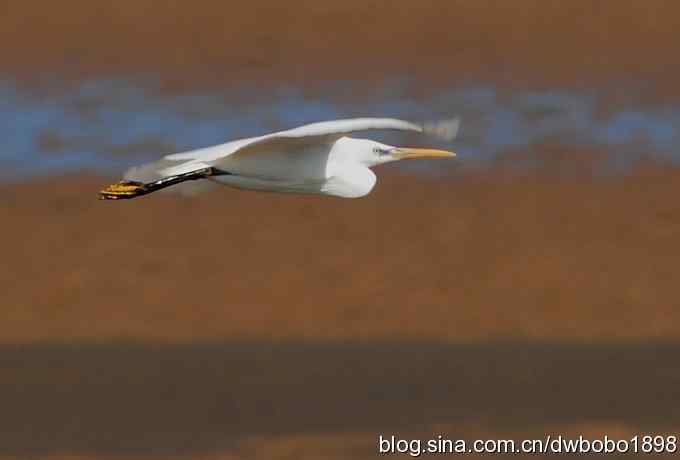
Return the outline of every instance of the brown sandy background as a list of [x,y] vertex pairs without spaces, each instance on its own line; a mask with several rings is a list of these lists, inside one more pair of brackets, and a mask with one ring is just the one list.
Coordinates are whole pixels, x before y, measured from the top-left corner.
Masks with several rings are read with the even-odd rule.
[[[643,99],[676,97],[680,67],[677,56],[677,32],[680,28],[680,5],[666,0],[557,1],[521,0],[510,2],[480,1],[406,1],[346,0],[339,2],[254,0],[249,2],[199,1],[122,0],[114,3],[68,0],[57,4],[9,1],[0,6],[0,73],[21,75],[26,83],[45,73],[70,77],[145,74],[160,78],[165,87],[184,90],[206,85],[225,87],[246,79],[267,86],[271,79],[313,86],[326,78],[381,82],[387,75],[414,76],[429,83],[416,86],[420,90],[454,81],[477,82],[481,79],[513,86],[608,86],[617,81],[637,85]],[[630,97],[630,91],[613,91],[618,98]]]
[[[139,459],[376,458],[378,434],[433,437],[543,438],[545,434],[627,437],[635,434],[678,433],[680,326],[677,262],[680,215],[678,204],[680,170],[641,160],[629,174],[596,178],[601,149],[543,144],[519,154],[540,159],[537,169],[517,171],[508,160],[482,171],[458,170],[438,179],[409,175],[385,167],[375,193],[359,201],[261,194],[224,189],[191,200],[160,195],[122,203],[96,202],[96,191],[112,178],[76,175],[0,184],[2,320],[0,324],[0,458]],[[679,69],[674,55],[680,16],[673,2],[357,2],[247,2],[247,6],[222,2],[119,2],[114,5],[73,0],[52,5],[10,2],[0,5],[0,72],[33,91],[57,74],[72,82],[84,77],[155,75],[167,89],[188,91],[249,81],[273,88],[282,80],[314,90],[312,79],[356,78],[357,97],[393,72],[418,77],[414,89],[428,91],[457,82],[492,81],[512,91],[516,86],[564,86],[593,88],[627,104],[674,99]]]
[[[379,187],[370,198],[350,201],[222,190],[190,200],[157,195],[124,203],[96,202],[92,193],[106,178],[62,177],[0,188],[4,246],[1,368],[0,453],[16,458],[59,454],[58,458],[285,458],[375,458],[377,435],[522,438],[550,434],[627,437],[640,433],[677,433],[680,421],[675,410],[680,393],[676,265],[680,211],[671,197],[678,195],[678,170],[642,163],[631,175],[596,180],[583,169],[567,178],[552,154],[538,171],[517,173],[502,167],[432,180],[383,171]],[[593,152],[561,152],[589,157]]]
[[99,203],[94,192],[109,179],[53,178],[25,184],[2,186],[5,256],[11,262],[3,266],[5,306],[2,338],[4,342],[79,340],[108,341],[118,339],[177,341],[264,338],[274,340],[385,340],[430,339],[437,342],[477,342],[490,339],[594,341],[670,339],[680,336],[677,306],[677,233],[680,229],[680,210],[672,197],[677,194],[678,170],[642,165],[630,176],[597,179],[578,173],[565,179],[555,172],[513,172],[504,168],[474,173],[462,173],[436,180],[386,173],[370,199],[346,200],[221,190],[211,195],[181,199],[158,196],[122,203]]

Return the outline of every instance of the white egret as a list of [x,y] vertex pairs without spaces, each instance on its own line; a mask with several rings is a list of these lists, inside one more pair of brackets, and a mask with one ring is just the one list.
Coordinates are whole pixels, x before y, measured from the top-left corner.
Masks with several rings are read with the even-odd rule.
[[398,130],[430,133],[449,140],[455,136],[458,126],[457,119],[422,125],[391,118],[359,118],[321,122],[262,136],[237,140],[216,146],[169,155],[155,162],[132,168],[124,175],[126,179],[99,192],[101,199],[125,199],[144,195],[188,180],[206,180],[238,188],[263,191],[319,194],[348,198],[362,197],[370,193],[376,182],[376,176],[370,168],[382,164],[404,159],[427,158],[448,158],[456,156],[453,152],[431,149],[396,147],[371,140],[348,137],[353,133],[371,130]]

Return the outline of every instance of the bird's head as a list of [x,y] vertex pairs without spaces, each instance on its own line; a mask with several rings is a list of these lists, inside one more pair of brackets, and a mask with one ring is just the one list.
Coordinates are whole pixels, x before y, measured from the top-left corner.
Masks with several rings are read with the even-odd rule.
[[354,158],[366,166],[371,167],[390,162],[407,159],[444,158],[452,158],[457,155],[453,152],[442,150],[422,148],[398,147],[392,146],[375,141],[366,139],[354,139],[346,138],[346,140],[351,142],[351,148]]

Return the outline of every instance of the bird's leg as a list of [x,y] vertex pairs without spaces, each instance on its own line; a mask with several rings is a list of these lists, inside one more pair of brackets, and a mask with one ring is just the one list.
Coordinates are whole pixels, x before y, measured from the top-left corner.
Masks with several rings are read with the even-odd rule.
[[230,174],[212,167],[210,167],[178,175],[165,177],[148,183],[144,183],[133,181],[123,181],[109,186],[100,192],[99,197],[102,200],[107,200],[130,199],[160,190],[185,181],[201,179],[212,176]]

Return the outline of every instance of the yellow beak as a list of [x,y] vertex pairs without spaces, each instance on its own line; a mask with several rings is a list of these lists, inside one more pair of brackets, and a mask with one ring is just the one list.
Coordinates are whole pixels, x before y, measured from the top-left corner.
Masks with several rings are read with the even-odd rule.
[[456,154],[452,152],[442,150],[414,148],[396,148],[391,151],[392,156],[398,160],[405,159],[432,158],[451,158],[456,156]]

